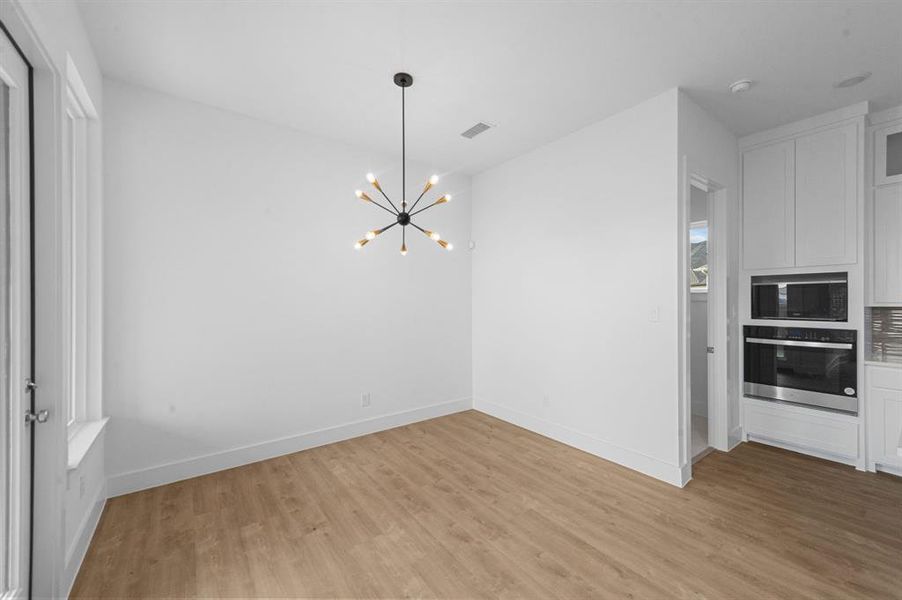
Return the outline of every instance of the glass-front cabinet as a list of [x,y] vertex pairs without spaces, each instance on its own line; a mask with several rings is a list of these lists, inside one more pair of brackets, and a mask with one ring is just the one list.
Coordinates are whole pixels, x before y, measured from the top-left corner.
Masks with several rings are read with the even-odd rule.
[[877,186],[895,183],[902,183],[902,123],[896,124],[875,130],[875,165],[874,182]]

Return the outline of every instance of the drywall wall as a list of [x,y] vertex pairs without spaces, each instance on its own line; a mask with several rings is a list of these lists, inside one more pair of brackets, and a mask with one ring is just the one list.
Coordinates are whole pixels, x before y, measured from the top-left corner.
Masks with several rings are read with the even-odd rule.
[[686,471],[681,469],[679,447],[678,275],[679,227],[678,219],[677,90],[672,90],[473,177],[473,235],[477,245],[473,255],[473,372],[476,408],[675,484],[685,484]]
[[[690,192],[689,178],[693,176],[703,177],[718,188],[714,190],[713,211],[709,211],[709,264],[711,276],[709,283],[708,310],[713,313],[714,330],[708,333],[715,349],[713,364],[716,374],[716,384],[712,392],[716,411],[713,425],[709,430],[709,445],[725,452],[740,441],[741,435],[739,420],[740,374],[738,361],[740,332],[738,315],[740,214],[738,196],[739,175],[738,171],[739,159],[737,140],[733,134],[699,107],[685,91],[678,94],[679,114],[679,154],[684,177],[680,185],[681,194]],[[684,436],[683,457],[684,464],[692,459],[688,450],[688,436]],[[681,427],[688,427],[688,416],[681,423]]]
[[[366,171],[374,171],[389,194],[399,198],[400,158],[361,150],[122,83],[105,80],[105,397],[108,416],[107,462],[111,495],[191,476],[471,406],[471,298],[469,177],[444,174],[435,191],[453,193],[454,200],[415,219],[456,244],[450,253],[419,233],[408,238],[409,255],[400,257],[400,228],[390,230],[358,252],[352,246],[367,230],[390,224],[392,216],[355,198],[354,188],[366,188]],[[407,172],[410,194],[418,193],[434,167],[410,163]],[[362,408],[362,393],[371,393],[371,405]]]

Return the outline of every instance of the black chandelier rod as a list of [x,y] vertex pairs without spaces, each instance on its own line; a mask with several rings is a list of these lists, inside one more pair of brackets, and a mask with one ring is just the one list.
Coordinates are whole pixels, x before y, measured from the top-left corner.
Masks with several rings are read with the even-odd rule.
[[402,211],[406,213],[406,133],[406,121],[405,98],[405,87],[401,87],[402,95]]
[[381,186],[378,186],[377,189],[383,197],[387,200],[394,210],[394,214],[398,214],[402,211],[399,211],[392,201],[385,193],[381,188]]
[[[397,210],[393,211],[390,209],[370,198],[369,202],[381,208],[386,211],[395,216],[398,214]],[[389,202],[391,203],[390,199]],[[388,199],[387,196],[386,199]],[[383,195],[384,197],[384,192]]]
[[424,196],[430,188],[425,188],[421,193],[408,212],[412,212],[415,208],[416,206],[419,202]]

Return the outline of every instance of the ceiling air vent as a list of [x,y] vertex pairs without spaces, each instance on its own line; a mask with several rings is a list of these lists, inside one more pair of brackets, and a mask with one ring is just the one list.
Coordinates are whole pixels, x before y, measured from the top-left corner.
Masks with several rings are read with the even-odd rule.
[[473,126],[462,133],[461,135],[466,138],[471,139],[484,132],[492,127],[493,125],[482,122],[478,122]]

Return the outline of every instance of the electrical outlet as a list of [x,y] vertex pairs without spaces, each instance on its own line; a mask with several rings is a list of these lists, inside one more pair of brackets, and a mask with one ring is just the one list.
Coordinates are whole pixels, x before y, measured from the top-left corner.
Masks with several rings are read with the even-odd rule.
[[365,408],[370,406],[371,402],[371,393],[367,392],[361,394],[361,406]]
[[649,321],[653,323],[660,322],[660,309],[657,305],[649,311]]

